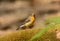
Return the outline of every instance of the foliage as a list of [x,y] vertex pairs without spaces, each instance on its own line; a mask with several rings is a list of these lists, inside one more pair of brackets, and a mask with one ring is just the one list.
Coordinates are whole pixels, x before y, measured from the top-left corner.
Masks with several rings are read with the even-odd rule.
[[[40,32],[33,36],[30,40],[31,41],[32,41],[37,38],[41,37],[46,31],[47,30],[51,29],[52,27],[53,29],[57,27],[53,27],[58,24],[60,24],[60,17],[52,17],[54,18],[49,18],[45,20],[45,25],[46,23],[45,29],[44,27],[41,31],[40,29]],[[60,25],[58,25],[58,26],[59,26]]]

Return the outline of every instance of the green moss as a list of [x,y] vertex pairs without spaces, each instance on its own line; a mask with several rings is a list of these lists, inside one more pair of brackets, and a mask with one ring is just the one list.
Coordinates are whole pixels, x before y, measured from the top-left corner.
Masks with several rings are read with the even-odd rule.
[[[40,28],[38,29],[31,29],[18,31],[7,35],[1,38],[0,37],[0,41],[29,41],[30,38],[31,40],[31,37],[37,33],[39,33],[37,32],[41,29]],[[42,35],[43,36],[32,41],[34,41],[60,41],[60,40],[59,40],[56,38],[56,34],[55,31],[50,32],[51,30],[50,31],[48,30]]]
[[[44,34],[40,37],[33,40],[34,41],[60,41],[60,39],[57,39],[56,36],[56,29],[59,30],[60,30],[60,17],[56,17],[54,18],[50,18],[45,20],[45,23],[50,23],[45,26],[48,27],[52,27],[46,30],[48,31],[44,32]],[[28,41],[36,34],[42,29],[40,28],[32,28],[34,29],[21,30],[14,32],[5,36],[0,38],[0,41]],[[50,26],[53,25],[53,27]],[[55,24],[54,25],[54,23],[55,23]]]
[[45,23],[53,23],[60,24],[60,17],[52,17],[47,19],[46,18]]
[[[28,41],[32,36],[38,32],[37,28],[36,30],[34,29],[29,29],[27,30],[21,30],[7,35],[1,38],[0,37],[0,41]],[[40,29],[39,28],[39,30],[40,30]]]

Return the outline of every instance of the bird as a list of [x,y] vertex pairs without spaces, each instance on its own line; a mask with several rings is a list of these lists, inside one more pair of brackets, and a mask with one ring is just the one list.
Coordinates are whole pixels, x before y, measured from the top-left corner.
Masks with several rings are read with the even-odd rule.
[[36,18],[35,19],[35,14],[33,12],[32,15],[31,15],[25,20],[23,24],[18,27],[17,30],[19,29],[23,29],[32,27],[34,23]]

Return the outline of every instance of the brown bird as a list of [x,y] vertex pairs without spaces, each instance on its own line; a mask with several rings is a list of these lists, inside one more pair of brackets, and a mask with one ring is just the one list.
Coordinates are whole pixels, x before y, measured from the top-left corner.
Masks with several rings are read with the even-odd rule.
[[19,28],[18,26],[17,31],[19,29],[23,29],[32,27],[35,21],[35,14],[33,12],[32,15],[27,18],[24,23],[25,24],[22,24]]

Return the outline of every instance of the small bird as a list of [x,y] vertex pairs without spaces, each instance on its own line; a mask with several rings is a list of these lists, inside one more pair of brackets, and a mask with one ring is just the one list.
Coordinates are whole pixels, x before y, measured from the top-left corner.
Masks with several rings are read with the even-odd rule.
[[35,21],[35,14],[33,12],[32,15],[27,18],[24,23],[25,24],[22,24],[19,28],[18,26],[17,31],[19,29],[23,29],[27,28],[32,27]]

